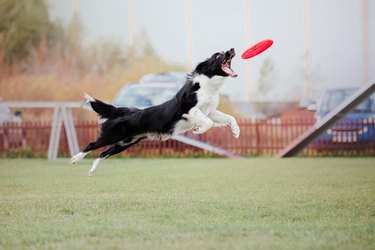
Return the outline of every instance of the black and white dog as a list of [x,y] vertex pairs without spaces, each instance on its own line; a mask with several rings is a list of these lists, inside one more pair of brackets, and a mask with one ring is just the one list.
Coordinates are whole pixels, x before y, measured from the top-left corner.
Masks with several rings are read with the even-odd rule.
[[216,53],[203,62],[199,63],[194,71],[187,75],[186,82],[183,86],[172,99],[159,105],[143,109],[123,107],[117,108],[85,94],[85,97],[90,104],[92,108],[99,116],[100,135],[97,140],[88,144],[84,150],[71,158],[70,163],[73,164],[84,158],[91,151],[105,146],[109,146],[94,162],[89,172],[90,177],[95,172],[101,161],[113,155],[121,152],[144,139],[155,140],[166,140],[180,133],[193,129],[193,133],[200,134],[213,127],[229,125],[235,138],[239,138],[240,130],[235,119],[231,116],[216,110],[219,103],[219,90],[227,76],[236,77],[237,75],[231,68],[231,60],[236,55],[233,48],[225,52]]

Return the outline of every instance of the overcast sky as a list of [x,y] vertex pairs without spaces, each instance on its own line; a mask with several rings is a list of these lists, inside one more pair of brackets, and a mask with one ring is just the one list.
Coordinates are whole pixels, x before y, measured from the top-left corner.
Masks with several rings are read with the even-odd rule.
[[[146,33],[155,51],[166,60],[186,65],[191,61],[193,66],[217,51],[222,51],[234,47],[238,54],[231,66],[241,76],[226,81],[222,92],[228,95],[234,100],[244,100],[248,98],[249,92],[254,93],[260,77],[260,70],[266,58],[270,59],[274,67],[273,92],[267,97],[277,99],[302,99],[304,84],[304,0],[191,0],[191,17],[189,17],[189,0],[76,0],[78,13],[83,24],[85,32],[84,41],[87,45],[99,40],[112,40],[127,47],[131,39],[131,30]],[[310,88],[308,94],[316,98],[325,87],[359,86],[365,83],[364,28],[364,18],[363,0],[308,0],[308,37]],[[368,80],[375,80],[375,0],[368,0],[368,72]],[[52,18],[67,22],[71,17],[73,0],[49,0]],[[274,45],[264,53],[250,60],[241,60],[240,55],[248,46],[267,38],[274,39]],[[131,1],[135,3],[131,14]],[[189,40],[189,26],[191,30],[191,40]]]

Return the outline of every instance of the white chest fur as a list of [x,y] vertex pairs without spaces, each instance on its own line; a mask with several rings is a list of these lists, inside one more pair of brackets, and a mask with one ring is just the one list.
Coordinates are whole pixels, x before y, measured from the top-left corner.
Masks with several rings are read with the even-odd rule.
[[219,91],[224,81],[224,77],[217,76],[210,78],[207,77],[203,75],[201,75],[194,78],[194,82],[199,82],[200,86],[200,88],[197,92],[197,98],[198,100],[197,107],[206,115],[210,114],[209,113],[217,108],[219,103]]
[[194,78],[193,81],[199,83],[200,87],[197,91],[197,102],[196,106],[191,109],[188,114],[184,115],[185,119],[178,122],[175,127],[174,134],[178,134],[191,129],[196,128],[200,124],[206,120],[208,116],[211,112],[215,111],[218,106],[219,102],[219,91],[224,81],[224,77],[216,76],[209,78],[203,75],[199,75]]

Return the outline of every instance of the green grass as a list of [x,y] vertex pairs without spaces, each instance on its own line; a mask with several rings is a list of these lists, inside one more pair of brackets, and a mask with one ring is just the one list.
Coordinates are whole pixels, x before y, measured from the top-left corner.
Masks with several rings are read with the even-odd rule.
[[375,158],[303,158],[279,160],[275,159],[256,158],[245,160],[208,159],[111,159],[104,162],[93,177],[86,177],[92,160],[85,160],[74,166],[69,166],[66,159],[53,162],[31,159],[0,159],[0,249],[234,249],[375,249]]

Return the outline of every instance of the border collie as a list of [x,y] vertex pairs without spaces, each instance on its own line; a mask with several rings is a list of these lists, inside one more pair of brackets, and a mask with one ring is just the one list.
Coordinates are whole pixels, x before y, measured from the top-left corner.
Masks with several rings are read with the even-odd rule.
[[99,124],[100,134],[97,140],[88,144],[82,151],[71,158],[70,164],[73,164],[84,158],[89,152],[105,146],[110,146],[94,161],[88,176],[92,176],[98,167],[101,161],[113,155],[123,151],[145,139],[154,140],[166,140],[171,138],[175,135],[182,133],[189,130],[196,134],[201,134],[213,127],[217,127],[229,125],[235,138],[239,138],[240,130],[234,117],[223,113],[217,110],[219,102],[219,90],[227,76],[236,77],[236,72],[231,69],[231,60],[235,55],[235,51],[233,48],[225,52],[216,53],[204,61],[198,64],[194,71],[187,75],[185,83],[173,98],[159,105],[153,106],[143,109],[124,107],[117,108],[109,104],[107,104],[86,94],[84,96],[90,104],[92,108],[99,116]]

